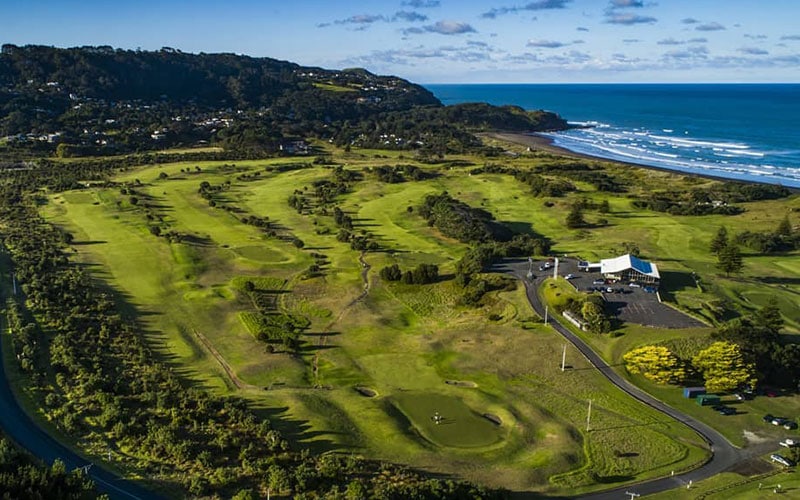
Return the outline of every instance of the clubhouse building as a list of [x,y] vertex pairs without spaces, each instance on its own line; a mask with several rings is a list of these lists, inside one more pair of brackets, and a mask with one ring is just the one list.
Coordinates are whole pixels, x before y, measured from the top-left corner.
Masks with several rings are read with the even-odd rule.
[[580,262],[579,269],[585,271],[598,271],[607,279],[651,285],[657,285],[660,281],[660,276],[656,264],[642,260],[630,254],[626,254],[612,259],[604,259],[599,263]]

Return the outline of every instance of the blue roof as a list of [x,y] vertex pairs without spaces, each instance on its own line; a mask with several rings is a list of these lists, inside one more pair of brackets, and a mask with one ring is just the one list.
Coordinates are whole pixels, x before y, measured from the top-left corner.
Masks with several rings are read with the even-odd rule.
[[653,266],[650,262],[644,261],[630,254],[630,259],[631,265],[634,269],[644,274],[651,274],[653,270]]

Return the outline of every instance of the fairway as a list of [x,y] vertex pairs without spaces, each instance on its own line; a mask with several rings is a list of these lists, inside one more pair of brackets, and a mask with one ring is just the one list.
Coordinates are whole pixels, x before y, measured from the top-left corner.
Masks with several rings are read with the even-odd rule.
[[[397,152],[332,150],[329,166],[281,158],[249,161],[179,163],[140,167],[118,174],[113,185],[51,195],[40,212],[73,235],[70,254],[115,293],[126,314],[136,319],[149,341],[189,381],[222,394],[243,396],[285,433],[313,451],[355,452],[368,458],[393,461],[498,487],[560,495],[599,489],[607,482],[644,480],[697,464],[707,457],[702,440],[688,429],[619,392],[578,354],[568,350],[569,371],[559,370],[563,340],[534,317],[521,286],[512,283],[488,292],[475,307],[464,304],[462,288],[452,278],[458,261],[471,246],[444,236],[416,212],[426,195],[446,192],[519,232],[541,234],[554,242],[553,252],[600,259],[618,253],[623,242],[633,241],[664,270],[678,277],[694,270],[735,302],[752,309],[774,294],[792,329],[798,325],[792,308],[798,284],[773,281],[798,267],[794,259],[753,258],[745,274],[735,280],[718,277],[706,248],[712,232],[723,222],[732,230],[748,227],[756,216],[770,223],[779,219],[767,202],[753,202],[742,216],[677,217],[632,208],[629,195],[602,193],[579,181],[580,192],[561,198],[532,198],[527,186],[510,175],[474,173],[469,169],[400,159]],[[647,341],[704,337],[711,329],[661,330],[625,325],[620,336],[587,339],[610,360]],[[343,239],[329,206],[320,199],[318,188],[334,179],[339,165],[353,176],[332,203],[352,220],[352,233],[378,245],[364,252]],[[611,210],[593,230],[565,230],[564,215],[577,196],[590,201],[608,199]],[[383,281],[379,269],[394,263],[406,270],[422,264],[437,264],[440,280],[426,285]],[[425,174],[419,181],[379,183],[369,169],[394,161],[415,165]],[[681,282],[669,295],[676,305],[697,312],[716,295]],[[532,156],[503,159],[526,168],[546,161]],[[278,340],[288,325],[299,325],[296,343]],[[593,431],[585,432],[586,404],[593,400]],[[671,178],[663,173],[647,173],[652,183]],[[289,206],[290,195],[303,198],[303,207]],[[466,156],[452,158],[477,164],[483,160]],[[264,331],[276,337],[267,342],[258,338]],[[797,196],[786,203],[800,207]]]
[[478,414],[459,399],[455,397],[432,393],[418,392],[404,392],[394,396],[397,405],[401,412],[408,417],[415,429],[424,437],[431,442],[440,446],[461,448],[484,447],[498,442],[501,438],[499,426],[488,419]]

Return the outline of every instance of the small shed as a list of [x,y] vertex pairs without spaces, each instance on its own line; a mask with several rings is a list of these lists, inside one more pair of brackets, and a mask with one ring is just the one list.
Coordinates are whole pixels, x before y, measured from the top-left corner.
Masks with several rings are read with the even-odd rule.
[[697,404],[701,406],[716,405],[720,404],[720,396],[713,394],[704,394],[696,396],[696,400]]
[[706,394],[706,390],[705,387],[685,387],[683,390],[683,395],[685,398],[694,399],[700,395]]

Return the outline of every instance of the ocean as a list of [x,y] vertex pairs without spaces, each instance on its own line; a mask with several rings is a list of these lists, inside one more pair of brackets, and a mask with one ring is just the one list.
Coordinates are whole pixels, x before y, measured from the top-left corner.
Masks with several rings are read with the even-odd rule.
[[446,105],[467,102],[486,102],[497,105],[512,104],[530,110],[541,109],[556,112],[573,124],[588,125],[592,127],[545,134],[553,139],[555,145],[577,152],[600,157],[679,171],[750,181],[771,183],[800,188],[800,84],[428,84],[427,88]]

